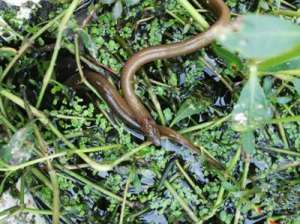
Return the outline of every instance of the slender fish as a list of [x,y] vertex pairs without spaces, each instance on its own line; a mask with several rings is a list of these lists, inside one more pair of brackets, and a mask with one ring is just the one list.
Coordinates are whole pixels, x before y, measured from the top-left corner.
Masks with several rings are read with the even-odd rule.
[[189,54],[198,50],[206,46],[212,42],[222,27],[228,23],[230,19],[230,12],[228,8],[222,0],[206,0],[208,1],[201,1],[218,16],[218,20],[206,31],[201,33],[190,39],[176,43],[161,45],[147,48],[140,51],[135,54],[128,60],[123,69],[121,76],[121,84],[125,99],[132,110],[136,121],[140,124],[142,130],[155,145],[160,145],[160,136],[161,134],[158,126],[152,118],[150,114],[135,94],[133,83],[136,72],[144,65],[150,62],[160,59],[165,59]]
[[[84,73],[85,77],[92,86],[98,91],[101,96],[107,103],[113,112],[124,122],[130,127],[136,130],[141,130],[140,124],[135,120],[134,113],[122,96],[119,95],[118,91],[107,79],[104,75],[94,72],[85,69]],[[187,139],[181,135],[181,134],[170,128],[158,125],[157,124],[157,128],[160,133],[160,139],[164,138],[168,139],[189,149],[193,151],[198,154],[200,154],[201,150]],[[65,83],[70,86],[76,89],[80,88],[80,79],[79,75],[69,78]],[[208,162],[219,169],[225,168],[218,161],[206,154],[205,156]]]

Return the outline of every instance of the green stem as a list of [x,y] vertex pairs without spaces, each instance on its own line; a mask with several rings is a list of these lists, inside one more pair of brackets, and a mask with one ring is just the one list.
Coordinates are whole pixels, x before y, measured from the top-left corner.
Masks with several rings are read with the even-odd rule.
[[88,117],[72,116],[60,114],[55,114],[57,113],[50,112],[49,116],[50,115],[52,117],[53,117],[69,120],[76,120],[74,119],[79,120],[94,121],[97,119],[89,117]]
[[197,194],[202,198],[205,198],[202,193],[194,182],[189,176],[187,172],[184,170],[184,166],[183,168],[177,159],[175,162],[175,163],[181,173],[185,178],[186,180]]
[[0,114],[0,120],[2,120],[2,121],[12,132],[16,132],[17,130],[10,122],[9,120],[4,117],[4,116]]
[[20,40],[24,40],[24,37],[17,32],[10,26],[7,24],[5,20],[1,17],[0,18],[0,24],[1,30],[5,30],[11,33],[15,36],[19,38]]
[[49,66],[44,76],[43,81],[42,87],[38,97],[36,108],[37,107],[38,109],[42,101],[47,87],[51,78],[56,61],[61,45],[62,40],[64,31],[66,29],[67,25],[68,22],[80,0],[73,0],[66,12],[60,23],[58,30],[56,41],[54,49]]
[[186,201],[181,198],[176,192],[172,185],[167,181],[165,181],[164,184],[165,186],[170,192],[180,205],[182,208],[193,222],[196,223],[200,222],[199,221],[199,220],[192,210],[189,207]]
[[292,69],[288,70],[285,70],[273,72],[267,72],[269,71],[265,72],[261,72],[260,75],[265,75],[265,73],[267,73],[267,75],[271,75],[278,76],[280,79],[282,75],[283,76],[293,76],[300,77],[300,69]]
[[6,111],[6,107],[5,106],[2,98],[0,98],[0,110],[3,116],[7,118],[8,117]]
[[[84,135],[84,132],[80,131],[76,132],[74,132],[64,135],[66,139],[69,139],[76,138],[80,137]],[[57,143],[59,140],[60,139],[54,139],[47,141],[49,145]]]
[[4,187],[6,181],[13,172],[14,171],[9,171],[2,180],[0,186],[0,195],[2,195]]
[[152,144],[150,141],[146,141],[148,142],[145,142],[138,147],[125,154],[111,163],[111,166],[114,167],[121,163],[122,162],[128,160],[131,156],[140,151],[146,147]]
[[23,173],[20,179],[20,190],[19,199],[20,203],[19,204],[21,208],[24,208],[25,206],[25,185],[24,180],[25,182],[24,178],[27,173],[27,171],[23,172]]
[[236,165],[240,159],[241,151],[242,151],[241,148],[243,147],[239,147],[234,156],[235,157],[232,157],[230,161],[228,166],[227,167],[227,171],[230,175],[233,172]]
[[81,153],[92,152],[103,150],[109,150],[114,148],[118,148],[121,146],[119,145],[109,145],[111,146],[106,146],[96,147],[84,149],[76,149],[71,151],[67,151],[53,154],[48,156],[44,156],[44,157],[33,160],[17,165],[4,167],[3,169],[1,166],[0,171],[15,171],[19,169],[22,169],[26,167],[30,166],[47,161],[52,159],[61,157],[73,154],[77,154]]
[[245,165],[244,170],[241,182],[241,189],[243,189],[244,190],[246,186],[248,173],[249,172],[250,160],[251,158],[249,154],[247,153],[246,152]]
[[284,147],[288,148],[289,147],[288,142],[286,135],[285,130],[283,126],[282,122],[278,122],[277,124],[279,132],[279,133],[281,136],[281,138],[284,144]]
[[52,187],[51,183],[47,177],[38,169],[36,167],[32,167],[31,169],[32,175],[33,173],[36,178],[37,178],[46,186],[51,190],[53,190]]
[[53,214],[52,211],[48,210],[44,210],[29,208],[23,208],[21,211],[21,212],[26,213],[31,213],[37,215],[51,215]]
[[231,115],[230,114],[226,116],[217,120],[211,121],[210,121],[197,125],[184,129],[180,131],[178,131],[182,134],[183,134],[200,130],[205,128],[205,130],[214,128],[215,127],[220,125],[228,120],[229,120],[229,119]]
[[[60,193],[57,178],[55,170],[53,168],[52,164],[50,160],[47,160],[47,167],[49,171],[49,174],[51,182],[51,186],[53,199],[52,202],[52,224],[59,224],[60,214],[60,197],[59,199]],[[37,125],[35,123],[33,124],[34,132],[35,136],[37,140],[37,145],[39,146],[40,152],[43,156],[48,156],[47,149],[48,149],[48,145],[47,144],[43,138],[41,133]],[[28,115],[31,120],[33,119],[33,115],[29,108],[29,104],[26,101],[25,108],[27,111]]]
[[3,72],[0,78],[0,83],[1,83],[14,65],[21,56],[25,53],[28,48],[32,46],[32,45],[38,37],[51,27],[63,16],[65,12],[62,13],[53,19],[48,23],[37,31],[33,36],[23,43],[23,44],[20,48],[17,53],[14,57],[9,63]]
[[214,216],[221,205],[222,205],[223,201],[223,197],[225,192],[225,188],[222,186],[221,186],[219,191],[218,194],[217,198],[214,204],[214,205],[209,213],[210,214],[207,214],[204,218],[203,217],[199,223],[202,223],[207,220]]
[[292,17],[300,17],[300,11],[286,10],[277,10],[273,12],[275,16],[276,15],[280,15]]
[[233,88],[232,88],[230,83],[224,78],[223,77],[217,70],[214,66],[207,62],[204,58],[200,57],[200,61],[202,61],[205,65],[205,66],[209,68],[213,71],[214,75],[218,77],[224,85],[231,93],[233,92]]
[[[225,188],[222,186],[221,186],[219,191],[217,199],[213,207],[208,215],[206,215],[203,219],[202,218],[200,223],[201,223],[206,220],[207,220],[213,216],[214,216],[218,209],[221,205],[222,204],[225,191]],[[233,171],[240,158],[241,151],[241,147],[239,147],[239,148],[232,159],[230,161],[228,165],[227,170],[226,170],[228,174],[231,174]],[[228,177],[225,177],[225,181],[227,178]]]
[[240,216],[241,218],[241,211],[240,210],[241,206],[239,205],[238,205],[235,212],[234,223],[232,224],[239,224]]
[[98,92],[87,80],[84,75],[81,64],[80,60],[79,43],[79,37],[77,33],[75,36],[75,41],[74,39],[75,45],[75,57],[77,66],[81,79],[82,82],[95,94],[98,98],[102,99]]
[[186,24],[186,22],[179,17],[173,12],[168,10],[165,10],[167,11],[165,12],[171,16],[182,25],[185,26]]
[[[288,149],[279,149],[274,147],[270,147],[266,146],[267,147],[262,147],[260,148],[275,152],[283,154],[295,156],[300,157],[300,153],[299,152],[291,151]],[[261,146],[257,146],[258,148]]]
[[[289,147],[288,141],[287,139],[285,130],[283,125],[282,122],[278,122],[277,124],[279,132],[279,133],[284,144],[284,147],[287,148]],[[279,114],[273,106],[272,107],[275,112],[275,117],[277,118],[281,118],[278,116],[280,116]]]
[[[245,190],[247,182],[247,179],[249,171],[250,161],[250,155],[247,153],[246,152],[245,165],[244,170],[241,181],[241,190]],[[239,202],[237,206],[235,215],[234,224],[238,224],[239,222],[239,220],[241,216],[241,210],[240,212],[241,206],[241,202]]]
[[177,0],[188,12],[197,23],[200,26],[201,30],[205,30],[208,29],[209,25],[207,22],[198,12],[188,0]]
[[[78,180],[84,184],[88,185],[94,190],[96,190],[96,192],[100,192],[100,193],[112,198],[113,199],[119,202],[123,202],[123,198],[98,185],[79,175],[72,171],[68,170],[67,170],[62,166],[57,164],[56,166],[61,170],[72,177]],[[134,205],[132,202],[126,201],[125,203],[130,207],[134,207]],[[72,180],[72,179],[62,174],[58,173],[58,175],[69,179]]]
[[52,198],[53,196],[52,207],[52,224],[59,224],[60,214],[60,196],[59,185],[58,183],[56,171],[52,168],[49,172],[49,174],[52,186],[53,191]]
[[119,224],[123,224],[125,210],[127,198],[127,195],[130,183],[133,177],[133,173],[134,175],[133,171],[131,171],[127,180],[127,181],[124,192],[122,205],[121,210],[120,218],[119,223]]
[[300,116],[299,115],[297,116],[284,117],[272,119],[270,122],[267,122],[271,124],[283,123],[296,122],[300,122]]
[[297,10],[297,7],[289,2],[289,1],[284,0],[280,0],[280,2],[284,5],[296,10]]
[[1,211],[0,214],[1,219],[3,219],[7,217],[12,217],[20,212],[22,208],[19,207],[21,206],[13,206],[9,208]]
[[[86,64],[87,66],[93,70],[94,70],[100,73],[105,73],[105,70],[103,68],[96,65],[87,58],[80,55],[80,60]],[[68,43],[64,43],[63,46],[65,48],[71,53],[75,55],[76,54],[75,50],[75,46],[74,48],[73,44]]]
[[152,102],[158,114],[160,121],[163,126],[166,125],[165,117],[164,116],[161,106],[153,89],[153,87],[145,71],[143,69],[142,71],[144,79],[145,82],[148,88],[148,92]]

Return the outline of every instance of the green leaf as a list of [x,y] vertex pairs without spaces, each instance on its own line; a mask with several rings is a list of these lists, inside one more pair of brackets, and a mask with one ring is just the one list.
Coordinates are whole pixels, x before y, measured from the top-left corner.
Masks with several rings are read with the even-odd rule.
[[195,114],[203,112],[207,107],[207,105],[198,99],[194,97],[190,98],[188,98],[188,99],[184,101],[179,109],[170,125],[171,127],[178,122],[182,120]]
[[[277,56],[283,54],[292,50],[296,47],[300,47],[300,27],[297,25],[277,17],[265,15],[246,15],[236,22],[236,25],[238,30],[233,32],[226,32],[218,37],[223,46],[232,52],[237,52],[243,57],[249,59],[255,59],[260,60]],[[299,51],[298,55],[300,55]]]
[[86,48],[93,58],[98,58],[98,47],[97,49],[96,45],[90,35],[85,31],[81,29],[80,28],[79,32],[78,32],[81,39],[83,43],[85,48]]
[[[269,68],[288,62],[290,60],[295,58],[299,56],[300,48],[300,46],[298,46],[287,52],[274,57],[269,58],[259,62],[257,65],[259,71],[268,71]],[[291,72],[295,73],[299,73],[299,69],[291,69],[287,70],[291,75]]]
[[6,47],[1,47],[0,50],[0,57],[4,57],[7,58],[15,55],[17,52],[14,48]]
[[26,161],[30,159],[31,158],[34,147],[32,136],[32,129],[31,125],[28,125],[23,128],[19,129],[11,138],[9,142],[1,148],[0,149],[0,159],[1,159],[5,162],[11,165],[16,165]]
[[122,14],[123,10],[122,2],[119,0],[114,4],[114,5],[112,13],[113,14],[113,18],[116,19],[120,18]]
[[251,155],[253,155],[255,152],[255,137],[253,133],[253,131],[245,131],[247,132],[242,132],[241,135],[241,143],[244,151],[245,151]]
[[283,105],[289,103],[292,99],[293,98],[289,97],[285,96],[287,97],[278,97],[276,98],[277,102],[278,103]]
[[256,128],[260,127],[272,118],[272,111],[269,103],[267,99],[256,75],[250,75],[249,79],[243,88],[240,95],[239,99],[237,103],[234,107],[232,114],[232,128],[236,131],[242,132],[256,129]]
[[260,69],[259,70],[259,71],[266,72],[275,72],[284,71],[300,69],[300,57],[296,57],[281,63],[276,65],[276,64],[272,66]]
[[292,81],[295,89],[297,92],[299,96],[300,94],[300,78],[294,78]]
[[239,57],[236,55],[230,52],[224,48],[215,44],[213,44],[213,50],[216,54],[218,56],[224,60],[227,65],[234,70],[240,71],[243,68],[242,63]]
[[172,119],[173,115],[173,113],[170,108],[167,108],[163,110],[163,113],[167,122],[168,122]]

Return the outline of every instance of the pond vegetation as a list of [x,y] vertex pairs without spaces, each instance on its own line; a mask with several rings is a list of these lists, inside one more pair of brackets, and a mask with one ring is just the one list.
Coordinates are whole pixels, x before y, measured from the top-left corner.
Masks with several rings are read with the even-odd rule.
[[[124,89],[121,83],[123,69],[131,56],[148,47],[184,41],[208,29],[216,20],[215,15],[198,0],[116,0],[86,1],[74,0],[44,1],[25,2],[22,6],[32,11],[24,17],[20,16],[20,7],[0,1],[0,222],[7,223],[17,220],[32,224],[36,215],[46,223],[235,223],[299,224],[300,217],[300,55],[299,1],[229,0],[225,2],[231,12],[231,22],[223,26],[214,34],[212,43],[190,54],[152,61],[137,71],[133,89],[156,124],[174,129],[181,139],[188,139],[199,152],[193,152],[190,147],[162,134],[159,145],[152,143],[147,137],[135,115],[131,115],[137,127],[132,127],[119,116],[108,101],[113,98],[109,88],[115,89],[120,97],[124,96]],[[104,76],[109,85],[106,90],[101,90],[90,79],[87,70],[92,70]],[[7,197],[15,204],[8,206]],[[130,113],[137,113],[132,107]],[[24,219],[26,214],[32,217]]]

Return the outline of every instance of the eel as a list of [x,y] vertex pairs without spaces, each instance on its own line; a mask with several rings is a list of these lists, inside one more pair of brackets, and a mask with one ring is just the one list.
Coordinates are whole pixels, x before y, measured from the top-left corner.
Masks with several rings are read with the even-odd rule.
[[[161,126],[158,126],[135,93],[134,88],[134,80],[136,72],[144,65],[156,60],[163,59],[186,55],[194,52],[206,46],[212,42],[222,27],[229,23],[230,19],[230,12],[223,0],[204,0],[203,2],[211,11],[218,16],[218,20],[206,31],[198,34],[190,39],[175,43],[159,45],[157,46],[146,48],[134,54],[124,65],[121,76],[121,86],[125,99],[131,110],[135,119],[143,132],[155,145],[160,146],[160,136],[167,130],[162,130]],[[168,129],[168,134],[172,131]],[[175,135],[177,134],[172,132]]]
[[[137,122],[135,118],[135,114],[132,109],[127,103],[124,98],[120,95],[118,91],[109,81],[103,74],[98,73],[88,70],[84,70],[84,75],[88,82],[96,89],[103,99],[109,106],[112,111],[126,124],[131,128],[142,131],[141,125]],[[214,158],[207,154],[203,153],[200,149],[179,133],[172,129],[161,125],[156,125],[160,133],[160,139],[168,139],[172,141],[189,149],[198,154],[203,154],[209,163],[215,167],[220,170],[224,170],[224,166],[218,161]],[[70,86],[76,90],[80,88],[81,84],[79,75],[73,75],[64,82],[66,85]]]

